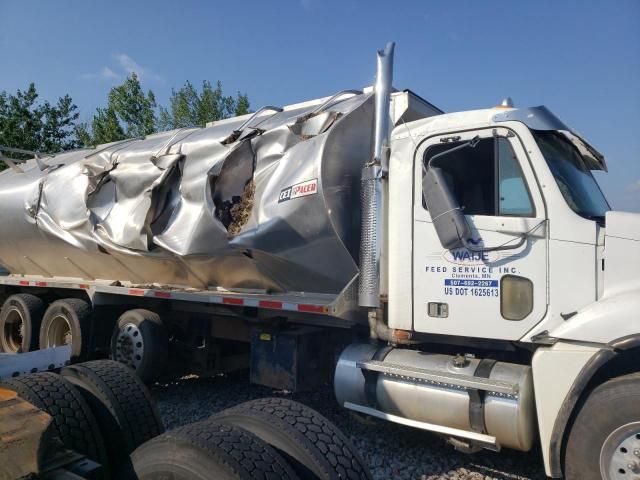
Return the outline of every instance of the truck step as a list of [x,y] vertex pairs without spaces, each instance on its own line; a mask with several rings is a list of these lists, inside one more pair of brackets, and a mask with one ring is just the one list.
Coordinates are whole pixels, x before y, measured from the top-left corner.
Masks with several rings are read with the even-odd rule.
[[490,435],[458,429],[410,419],[394,415],[366,406],[345,402],[343,406],[344,408],[392,422],[419,429],[433,432],[452,437],[465,439],[473,442],[484,448],[495,451],[500,451],[501,447],[496,438]]
[[447,372],[443,372],[402,365],[372,360],[364,362],[356,362],[357,368],[380,373],[389,376],[447,386],[452,386],[493,392],[508,395],[517,395],[519,391],[519,385],[504,381]]

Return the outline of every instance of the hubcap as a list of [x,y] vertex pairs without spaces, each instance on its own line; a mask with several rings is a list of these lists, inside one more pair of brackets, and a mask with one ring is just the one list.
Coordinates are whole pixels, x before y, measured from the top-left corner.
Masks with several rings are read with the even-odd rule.
[[131,323],[126,323],[119,331],[116,340],[114,355],[114,359],[131,367],[137,369],[141,363],[144,352],[144,346],[141,332],[137,326]]
[[600,468],[602,476],[605,480],[640,480],[640,422],[632,422],[620,427],[610,434],[603,444],[600,457]]
[[8,312],[2,334],[3,336],[3,343],[6,349],[6,353],[16,353],[21,349],[24,336],[24,321],[19,310],[13,308]]
[[64,315],[58,315],[52,319],[47,330],[45,338],[46,338],[47,347],[61,346],[66,345],[71,345],[73,340],[71,326],[69,321]]

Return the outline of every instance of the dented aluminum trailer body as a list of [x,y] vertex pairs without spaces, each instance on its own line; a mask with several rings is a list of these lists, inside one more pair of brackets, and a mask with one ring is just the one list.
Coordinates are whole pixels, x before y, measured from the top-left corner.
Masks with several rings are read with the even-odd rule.
[[[334,96],[278,109],[269,107],[248,116],[219,121],[202,128],[188,128],[62,154],[31,161],[0,174],[0,224],[12,226],[0,230],[0,261],[12,274],[73,278],[135,286],[157,285],[204,290],[215,288],[266,294],[305,292],[336,296],[357,279],[360,230],[360,172],[373,150],[374,96],[371,88],[363,92],[347,91]],[[391,126],[441,112],[409,91],[392,94]]]

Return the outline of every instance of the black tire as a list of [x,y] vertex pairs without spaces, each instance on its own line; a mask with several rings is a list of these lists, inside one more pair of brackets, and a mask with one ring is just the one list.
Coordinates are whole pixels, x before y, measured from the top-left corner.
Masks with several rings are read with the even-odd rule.
[[47,308],[42,319],[39,335],[39,345],[40,349],[71,344],[71,362],[83,361],[89,352],[92,308],[85,300],[72,298],[55,301]]
[[77,388],[88,403],[98,422],[100,429],[107,440],[108,456],[111,466],[122,465],[128,461],[128,456],[140,445],[163,432],[164,428],[158,410],[146,387],[130,368],[110,360],[96,360],[64,367],[60,373]]
[[208,420],[187,425],[170,431],[142,445],[131,455],[131,471],[122,478],[146,480],[157,480],[169,478],[173,480],[278,480],[297,479],[296,474],[287,463],[275,450],[255,436],[241,429],[228,425],[220,425]]
[[53,420],[54,431],[67,448],[84,455],[102,465],[101,478],[109,478],[109,464],[104,440],[96,420],[87,403],[73,385],[61,376],[50,372],[40,372],[17,377],[3,381],[0,386],[16,392],[20,397],[51,416]]
[[247,402],[219,413],[211,417],[212,421],[233,425],[244,429],[254,434],[273,447],[285,458],[301,479],[344,480],[371,480],[371,473],[353,445],[336,426],[317,412],[299,403],[287,399],[273,398],[265,398]]
[[8,297],[4,303],[0,312],[0,353],[16,353],[32,351],[38,349],[38,342],[37,333],[39,330],[45,305],[41,299],[34,295],[28,294],[16,294]]
[[165,370],[168,358],[168,336],[166,328],[157,314],[148,310],[140,309],[126,311],[120,316],[113,333],[111,341],[111,358],[133,368],[137,375],[146,383],[150,383]]
[[[570,480],[599,480],[607,477],[608,473],[603,471],[613,467],[617,472],[618,468],[626,471],[618,473],[635,478],[633,472],[627,469],[629,462],[637,465],[638,457],[634,455],[633,449],[628,449],[619,441],[629,438],[637,450],[640,443],[640,374],[636,373],[612,379],[594,389],[582,404],[569,433],[565,456],[565,479]],[[616,453],[616,460],[608,454]],[[629,461],[620,461],[628,457]],[[622,427],[628,425],[628,430]],[[601,469],[601,459],[603,464]]]

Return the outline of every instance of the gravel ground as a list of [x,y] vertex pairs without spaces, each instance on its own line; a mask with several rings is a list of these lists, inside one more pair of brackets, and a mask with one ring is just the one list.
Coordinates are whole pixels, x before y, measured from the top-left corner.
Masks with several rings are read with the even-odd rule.
[[539,449],[529,453],[524,453],[507,450],[501,453],[484,451],[471,455],[460,454],[438,437],[429,433],[376,420],[369,420],[365,423],[337,405],[330,385],[312,392],[292,394],[249,384],[247,373],[210,378],[188,377],[154,385],[152,390],[167,428],[172,428],[203,419],[221,410],[255,398],[286,395],[317,410],[339,426],[353,442],[367,461],[376,480],[401,479],[436,480],[524,480],[545,479]]

